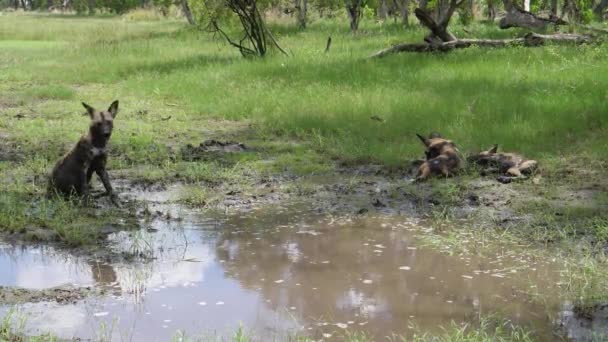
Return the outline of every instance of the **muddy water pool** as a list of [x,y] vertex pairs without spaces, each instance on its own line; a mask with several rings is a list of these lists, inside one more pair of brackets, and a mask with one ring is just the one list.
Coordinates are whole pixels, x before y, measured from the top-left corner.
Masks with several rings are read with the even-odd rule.
[[170,213],[146,223],[146,228],[136,232],[122,232],[110,236],[114,249],[137,256],[133,262],[86,259],[46,247],[18,247],[2,245],[0,249],[0,285],[39,289],[63,285],[95,286],[104,292],[66,305],[49,302],[27,303],[1,309],[3,313],[13,310],[26,317],[26,333],[31,334],[50,332],[64,338],[77,337],[96,340],[168,341],[182,330],[189,336],[217,337],[232,336],[240,326],[259,340],[281,340],[300,334],[326,339],[339,339],[348,332],[362,331],[378,340],[393,333],[409,336],[414,330],[438,332],[453,321],[459,324],[476,321],[482,315],[497,314],[533,330],[544,339],[554,339],[556,327],[568,312],[568,305],[549,294],[535,300],[534,293],[552,293],[560,280],[559,260],[547,260],[523,253],[515,247],[501,249],[484,258],[425,246],[421,239],[431,228],[416,220],[397,216],[324,216],[300,206],[258,209],[236,214],[189,210],[149,197],[151,211]]

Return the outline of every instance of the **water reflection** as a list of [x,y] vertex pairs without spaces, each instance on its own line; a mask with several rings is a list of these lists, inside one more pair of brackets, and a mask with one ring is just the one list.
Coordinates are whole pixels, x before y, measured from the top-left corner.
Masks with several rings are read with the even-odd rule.
[[535,260],[514,250],[499,250],[490,258],[450,255],[419,246],[415,236],[422,232],[417,223],[402,217],[349,218],[321,217],[303,209],[274,208],[230,216],[177,212],[171,216],[182,215],[182,222],[160,219],[151,222],[152,232],[119,233],[111,237],[117,249],[136,254],[144,250],[153,258],[129,263],[109,263],[96,260],[82,260],[49,250],[4,248],[0,256],[0,281],[3,285],[48,287],[64,283],[95,284],[106,291],[106,295],[65,306],[49,303],[28,304],[21,307],[27,314],[30,331],[50,330],[63,337],[95,338],[100,332],[100,326],[113,327],[109,331],[102,329],[111,339],[120,340],[126,335],[132,340],[167,341],[179,329],[195,334],[203,332],[230,336],[241,323],[261,339],[283,337],[298,331],[318,337],[344,329],[362,330],[379,339],[389,332],[408,334],[410,325],[415,324],[425,330],[434,330],[453,321],[466,322],[479,315],[498,312],[549,337],[553,323],[546,314],[560,312],[559,302],[542,305],[530,301],[521,293],[532,285],[549,290],[557,281],[554,267],[543,260]]

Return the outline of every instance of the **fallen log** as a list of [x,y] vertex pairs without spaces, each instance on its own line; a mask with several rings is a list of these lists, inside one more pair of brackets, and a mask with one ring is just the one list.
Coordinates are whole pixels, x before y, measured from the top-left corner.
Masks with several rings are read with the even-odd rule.
[[455,49],[466,48],[473,46],[498,48],[499,47],[505,47],[514,45],[533,46],[543,45],[545,42],[570,43],[578,44],[587,43],[592,41],[592,37],[587,35],[559,33],[561,34],[544,35],[535,33],[529,33],[522,38],[504,39],[457,39],[452,41],[439,43],[415,43],[399,44],[386,49],[380,50],[367,58],[380,58],[390,54],[402,52],[446,52]]
[[513,27],[519,27],[531,29],[543,29],[550,25],[566,25],[569,23],[558,17],[553,15],[548,18],[539,17],[527,11],[525,11],[514,6],[506,13],[504,17],[500,19],[499,26],[501,29],[505,29]]

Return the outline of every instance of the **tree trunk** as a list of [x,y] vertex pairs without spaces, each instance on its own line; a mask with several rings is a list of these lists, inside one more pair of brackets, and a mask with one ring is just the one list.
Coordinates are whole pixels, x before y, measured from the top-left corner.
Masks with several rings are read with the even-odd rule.
[[558,0],[551,0],[551,5],[550,12],[551,10],[551,15],[557,17],[558,11]]
[[426,11],[428,6],[428,0],[420,0],[419,3],[419,8],[421,8],[421,9]]
[[195,25],[196,23],[193,15],[191,11],[187,0],[179,0],[181,1],[182,11],[187,20],[190,25]]
[[470,13],[471,22],[475,20],[475,1],[473,0],[468,0],[468,10]]
[[457,2],[454,0],[452,0],[450,7],[444,15],[440,19],[436,21],[432,16],[425,11],[418,8],[414,12],[419,21],[432,32],[432,36],[428,36],[424,39],[427,41],[435,40],[437,38],[444,42],[452,41],[457,38],[447,30],[450,19],[458,5],[462,4],[462,2]]
[[409,10],[410,0],[397,0],[397,4],[399,11],[402,23],[405,26],[409,26]]
[[524,0],[524,10],[528,12],[530,12],[530,0]]
[[346,0],[346,9],[350,22],[350,28],[353,33],[357,31],[360,19],[362,15],[362,11],[361,6],[362,0]]
[[307,0],[295,0],[295,7],[297,11],[297,23],[299,27],[303,29],[306,28],[307,8]]
[[494,6],[494,0],[487,0],[488,10],[488,20],[492,22],[494,22],[496,17],[496,10]]
[[47,11],[51,11],[53,8],[53,0],[47,0]]
[[[594,13],[602,20],[603,20],[603,13],[608,6],[608,0],[602,0],[594,9]],[[557,0],[553,0],[555,1]]]
[[580,11],[576,4],[574,0],[565,0],[563,13],[568,15],[568,17],[569,21],[574,22],[579,22],[581,17],[580,15]]
[[383,21],[384,21],[387,19],[388,13],[388,5],[387,0],[380,0],[379,6],[378,9],[378,18]]
[[89,15],[93,15],[95,14],[96,0],[88,0],[88,7]]

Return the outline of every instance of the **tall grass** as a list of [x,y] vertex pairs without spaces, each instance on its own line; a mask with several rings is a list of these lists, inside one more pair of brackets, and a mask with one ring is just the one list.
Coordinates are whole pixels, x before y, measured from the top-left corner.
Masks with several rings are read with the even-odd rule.
[[[223,42],[175,21],[131,22],[115,18],[91,19],[81,18],[7,15],[0,23],[0,63],[10,66],[19,61],[19,66],[2,68],[0,82],[16,85],[35,84],[41,90],[25,92],[23,99],[44,96],[57,85],[76,89],[77,96],[66,90],[52,90],[50,97],[64,100],[66,112],[76,111],[79,102],[72,98],[93,98],[108,102],[115,98],[127,99],[122,104],[129,112],[146,102],[178,104],[182,110],[182,120],[213,117],[233,120],[252,119],[263,132],[301,138],[312,143],[314,147],[349,162],[371,161],[394,165],[419,155],[420,148],[413,132],[439,131],[456,141],[464,151],[478,150],[499,142],[506,150],[517,150],[533,157],[585,151],[594,156],[607,157],[608,153],[603,146],[608,118],[604,104],[608,82],[608,66],[603,61],[608,49],[602,45],[493,49],[472,48],[445,54],[401,54],[378,60],[364,59],[372,52],[400,41],[420,41],[425,33],[421,28],[406,29],[390,24],[364,23],[362,33],[352,36],[342,21],[317,20],[304,32],[289,26],[272,26],[282,45],[291,52],[292,57],[272,56],[263,60],[246,61]],[[497,37],[517,34],[480,24],[470,27],[471,36]],[[328,35],[334,43],[329,53],[323,52]],[[469,35],[456,26],[454,30],[460,37]],[[371,120],[371,116],[383,117],[384,123]],[[125,115],[120,123],[135,118]]]

